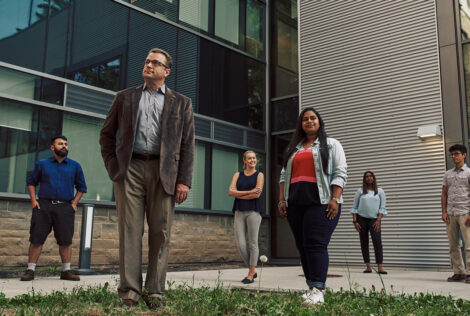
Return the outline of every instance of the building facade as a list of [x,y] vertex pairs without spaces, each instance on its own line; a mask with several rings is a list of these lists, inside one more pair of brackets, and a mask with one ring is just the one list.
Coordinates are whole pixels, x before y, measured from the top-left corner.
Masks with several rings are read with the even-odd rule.
[[[36,160],[50,156],[49,139],[56,134],[67,135],[70,146],[70,158],[81,162],[89,189],[81,201],[95,206],[92,265],[117,264],[117,231],[113,187],[102,162],[98,141],[99,131],[116,91],[142,83],[141,70],[148,51],[154,47],[162,48],[173,56],[175,66],[166,84],[170,87],[192,98],[195,115],[196,151],[193,185],[188,199],[177,207],[169,262],[241,261],[233,239],[232,220],[232,198],[228,196],[228,187],[233,173],[242,168],[242,152],[253,149],[259,156],[259,168],[270,179],[271,172],[269,155],[271,127],[271,102],[280,115],[286,106],[298,112],[297,29],[297,2],[290,0],[265,1],[261,0],[79,0],[27,0],[1,3],[0,24],[0,203],[1,266],[16,265],[26,263],[30,209],[25,179],[32,171]],[[270,217],[271,183],[267,181],[263,195],[265,212],[260,235],[261,253],[270,255],[271,223]],[[39,264],[48,264],[56,261],[52,237],[47,242]],[[76,218],[74,247],[79,248],[81,220],[80,211]]]
[[[468,145],[469,126],[468,121],[469,53],[469,0],[395,1],[314,1],[300,0],[299,5],[300,107],[308,105],[318,109],[327,125],[327,133],[343,143],[348,163],[348,183],[344,193],[343,213],[330,245],[330,259],[332,263],[361,264],[362,259],[358,237],[349,214],[355,191],[361,187],[363,173],[369,169],[376,174],[379,186],[385,190],[389,215],[382,220],[382,236],[384,247],[384,264],[388,266],[410,266],[436,268],[450,266],[446,230],[441,218],[441,196],[442,180],[445,170],[453,166],[447,148],[456,143]],[[417,137],[422,129],[431,126],[441,134],[434,137]]]

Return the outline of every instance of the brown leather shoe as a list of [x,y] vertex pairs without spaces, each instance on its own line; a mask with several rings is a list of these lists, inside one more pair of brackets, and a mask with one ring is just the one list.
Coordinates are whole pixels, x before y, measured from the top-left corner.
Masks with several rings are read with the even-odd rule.
[[121,304],[121,306],[125,306],[130,307],[137,305],[138,305],[138,302],[135,301],[131,299],[122,299]]
[[453,276],[448,278],[447,281],[450,282],[458,282],[463,281],[468,277],[464,274],[454,274]]
[[64,280],[73,281],[80,281],[80,277],[79,276],[74,274],[71,270],[61,271],[60,279]]
[[465,281],[465,283],[470,284],[470,275],[467,275]]
[[34,271],[30,269],[28,269],[20,276],[20,280],[23,281],[30,281],[34,280]]
[[164,298],[162,294],[160,294],[154,293],[156,294],[151,294],[143,295],[142,297],[148,308],[152,309],[156,309],[160,307],[163,307],[165,304]]

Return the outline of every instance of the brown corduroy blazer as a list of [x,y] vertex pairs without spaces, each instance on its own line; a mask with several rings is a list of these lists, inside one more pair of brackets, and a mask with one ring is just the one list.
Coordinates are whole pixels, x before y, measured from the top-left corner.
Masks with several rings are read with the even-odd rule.
[[[161,122],[160,176],[165,192],[171,195],[175,193],[176,184],[184,184],[191,188],[194,159],[194,120],[191,99],[166,87],[165,99]],[[138,109],[143,87],[141,85],[120,91],[116,95],[102,127],[100,134],[101,153],[110,178],[114,181],[122,180],[126,174],[132,155],[135,139]]]

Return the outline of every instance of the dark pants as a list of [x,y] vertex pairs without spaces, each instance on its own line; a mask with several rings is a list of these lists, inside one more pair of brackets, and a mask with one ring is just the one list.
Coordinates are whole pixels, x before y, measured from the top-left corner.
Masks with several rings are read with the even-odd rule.
[[75,211],[70,203],[53,204],[49,201],[40,199],[39,202],[40,208],[33,208],[32,213],[30,231],[30,243],[36,245],[43,245],[52,229],[54,230],[54,235],[59,246],[67,246],[71,245],[74,232],[75,215]]
[[300,254],[301,262],[307,284],[310,288],[314,288],[324,289],[328,270],[329,260],[327,248],[334,230],[336,228],[341,212],[341,205],[339,205],[338,214],[333,220],[329,220],[326,216],[327,205],[297,206],[290,204],[287,210],[287,218],[295,239],[297,248]]
[[360,238],[361,247],[364,263],[370,263],[369,248],[369,231],[371,236],[374,248],[376,264],[383,264],[383,251],[381,237],[381,231],[376,231],[373,226],[377,220],[363,217],[357,214],[357,221],[361,227],[359,234]]

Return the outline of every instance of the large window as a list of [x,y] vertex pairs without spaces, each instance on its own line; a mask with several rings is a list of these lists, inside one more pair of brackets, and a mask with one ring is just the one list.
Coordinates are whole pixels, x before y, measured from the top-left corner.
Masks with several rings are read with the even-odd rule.
[[15,101],[4,99],[0,99],[0,192],[17,193],[27,193],[26,178],[32,172],[36,160],[44,158],[51,155],[49,147],[51,137],[59,133],[60,119],[60,115],[59,111],[36,107]]
[[130,3],[145,10],[173,21],[176,21],[177,11],[177,6],[178,0],[129,0]]
[[263,45],[264,41],[265,23],[265,19],[264,15],[265,9],[265,5],[258,1],[254,0],[247,0],[246,13],[246,51],[251,54],[259,58],[263,58],[264,49]]
[[101,119],[68,113],[64,113],[63,120],[62,134],[68,138],[69,150],[69,157],[74,160],[80,163],[84,172],[85,178],[87,185],[87,192],[84,196],[85,199],[96,200],[113,200],[113,185],[109,178],[100,154],[99,135],[103,122]]
[[204,203],[205,199],[205,191],[206,161],[206,144],[197,142],[195,148],[195,152],[194,167],[192,184],[187,199],[180,205],[181,207],[190,208],[204,209],[205,207]]
[[239,43],[239,0],[216,0],[215,3],[215,36],[235,44],[238,45]]
[[297,1],[293,0],[277,0],[275,3],[276,26],[274,31],[276,35],[273,56],[275,61],[275,65],[274,69],[275,73],[273,89],[273,97],[279,97],[298,93],[298,49],[297,26]]
[[187,24],[192,27],[207,32],[209,29],[209,0],[180,0],[179,7],[179,19],[183,24]]
[[264,129],[263,110],[265,87],[265,65],[253,59],[246,57],[208,41],[201,40],[200,67],[203,71],[199,72],[199,80],[200,84],[198,106],[197,112],[203,114],[257,129]]
[[76,81],[102,88],[116,91],[119,89],[120,69],[120,58],[117,58],[110,61],[87,67],[81,69],[69,75],[70,78]]

